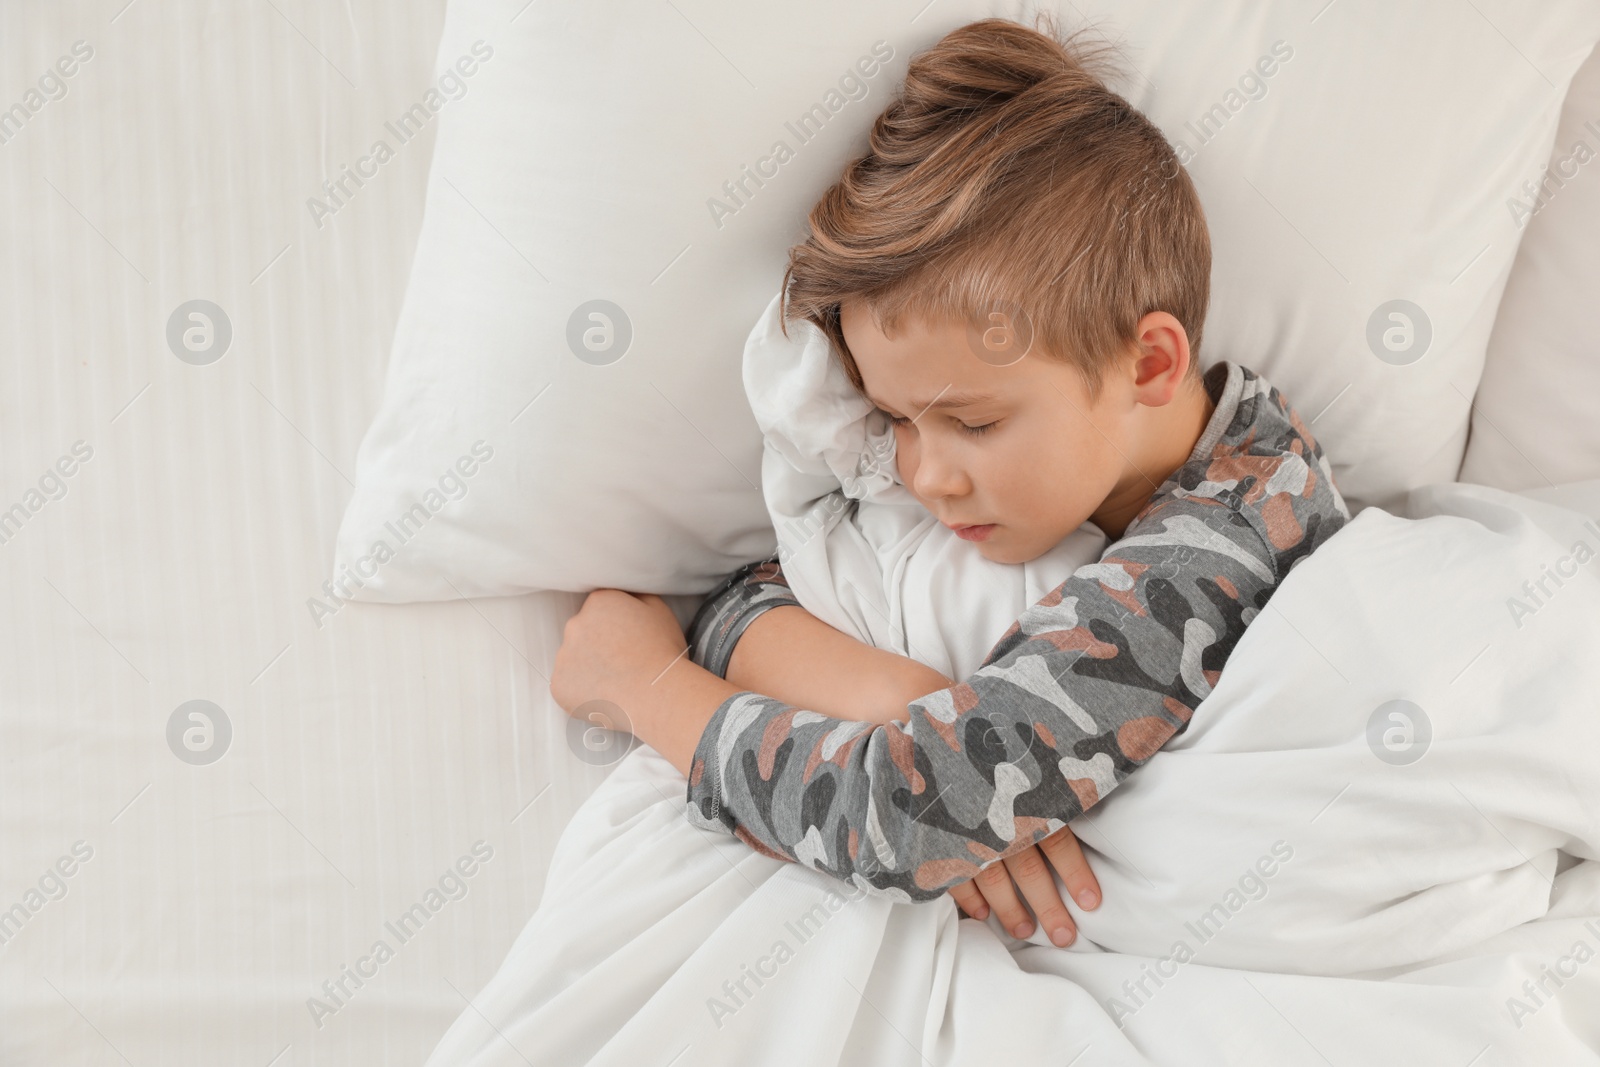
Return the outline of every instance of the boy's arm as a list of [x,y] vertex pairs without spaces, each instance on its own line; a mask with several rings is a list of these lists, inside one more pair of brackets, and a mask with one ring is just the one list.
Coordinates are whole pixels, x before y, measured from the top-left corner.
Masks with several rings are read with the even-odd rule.
[[766,611],[747,626],[730,659],[726,679],[744,691],[753,691],[839,719],[876,723],[907,720],[909,701],[952,685],[953,680],[915,660],[865,644],[819,620],[801,607],[785,605]]
[[770,560],[745,565],[707,597],[689,628],[690,659],[743,690],[755,692],[835,718],[876,723],[907,719],[909,700],[953,685],[953,680],[915,660],[861,642],[809,614],[791,593],[778,563]]

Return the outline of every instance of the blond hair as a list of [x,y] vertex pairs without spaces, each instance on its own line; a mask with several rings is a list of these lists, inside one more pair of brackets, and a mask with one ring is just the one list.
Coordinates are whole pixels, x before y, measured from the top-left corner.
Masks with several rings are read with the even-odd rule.
[[1044,31],[994,17],[960,27],[911,60],[903,85],[872,126],[869,151],[851,163],[809,212],[809,237],[791,248],[784,278],[785,320],[805,318],[823,330],[857,390],[863,383],[840,326],[841,302],[860,298],[887,333],[908,316],[926,321],[986,322],[997,308],[1021,309],[1031,321],[1035,348],[1077,367],[1095,394],[1107,369],[1137,340],[1135,325],[1149,311],[1168,311],[1182,324],[1191,346],[1191,370],[1198,375],[1198,353],[1209,294],[1210,242],[1201,205],[1192,182],[1160,130],[1091,71],[1109,49],[1082,46],[1079,31],[1063,41],[1047,11],[1038,17]]

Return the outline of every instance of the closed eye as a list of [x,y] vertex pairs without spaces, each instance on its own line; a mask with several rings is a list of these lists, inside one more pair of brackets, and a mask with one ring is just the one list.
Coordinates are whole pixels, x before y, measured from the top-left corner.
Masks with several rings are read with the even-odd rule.
[[[952,419],[964,434],[975,437],[983,435],[993,429],[1001,420],[994,420],[988,423],[977,425],[969,425],[957,419]],[[914,420],[884,411],[885,416],[895,425],[911,425]]]

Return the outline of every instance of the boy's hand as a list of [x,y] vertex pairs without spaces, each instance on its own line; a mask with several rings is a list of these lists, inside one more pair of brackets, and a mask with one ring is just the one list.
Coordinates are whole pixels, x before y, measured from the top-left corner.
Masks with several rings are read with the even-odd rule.
[[1056,867],[1073,899],[1086,910],[1092,910],[1100,901],[1100,888],[1070,828],[1064,828],[1032,846],[987,867],[974,878],[948,890],[963,911],[973,918],[984,919],[991,905],[1002,925],[1021,940],[1032,934],[1033,924],[1016,893],[1017,886],[1056,946],[1069,946],[1076,937],[1076,929],[1058,892],[1046,862]]
[[599,589],[589,593],[579,612],[566,622],[562,643],[555,657],[550,682],[552,697],[569,714],[588,701],[607,700],[632,717],[646,710],[642,696],[654,680],[686,650],[682,629],[670,608],[658,595],[637,595],[614,589]]

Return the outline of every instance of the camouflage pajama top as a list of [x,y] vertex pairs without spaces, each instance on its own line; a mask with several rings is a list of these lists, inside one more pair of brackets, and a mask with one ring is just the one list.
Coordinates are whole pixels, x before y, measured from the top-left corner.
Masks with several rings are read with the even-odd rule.
[[[909,722],[880,725],[836,719],[751,692],[736,693],[717,708],[698,742],[689,774],[686,816],[699,827],[736,835],[763,854],[800,863],[879,895],[907,901],[932,900],[993,862],[1036,844],[1097,802],[1183,728],[1213,687],[1231,650],[1291,568],[1341,528],[1350,516],[1319,445],[1286,399],[1257,374],[1235,363],[1218,363],[1204,377],[1216,408],[1186,463],[1171,475],[1098,562],[1081,567],[1010,626],[972,678],[909,703]],[[776,561],[742,567],[707,598],[689,629],[690,658],[723,677],[735,643],[757,614],[781,604],[797,604]]]

